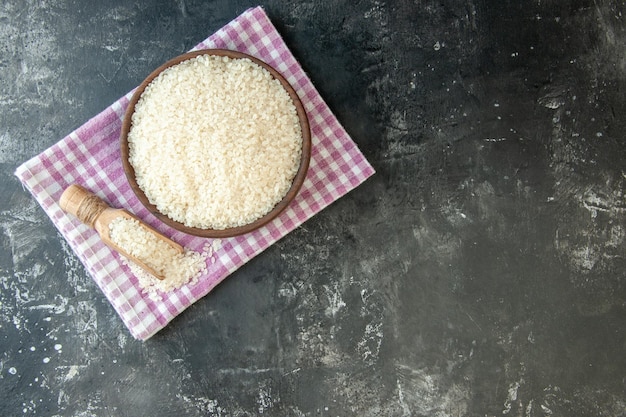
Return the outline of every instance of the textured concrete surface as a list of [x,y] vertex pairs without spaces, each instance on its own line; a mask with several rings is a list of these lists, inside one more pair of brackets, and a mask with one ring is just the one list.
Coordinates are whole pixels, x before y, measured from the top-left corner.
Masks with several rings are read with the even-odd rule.
[[377,170],[376,176],[241,269],[147,343],[134,342],[114,311],[35,202],[12,175],[16,166],[47,148],[134,87],[158,64],[188,49],[253,4],[246,1],[167,1],[5,0],[0,5],[0,415],[101,416],[626,416],[626,388],[626,6],[619,0],[525,0],[268,1],[262,4],[328,103]]

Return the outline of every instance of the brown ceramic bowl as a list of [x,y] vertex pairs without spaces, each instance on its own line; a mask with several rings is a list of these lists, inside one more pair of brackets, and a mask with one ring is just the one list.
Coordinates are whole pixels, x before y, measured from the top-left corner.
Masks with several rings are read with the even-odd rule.
[[[150,212],[162,221],[173,228],[186,233],[202,237],[219,238],[236,236],[250,232],[263,226],[277,217],[290,203],[295,197],[304,182],[310,161],[311,151],[311,139],[309,123],[305,110],[299,98],[291,86],[280,73],[264,62],[254,57],[235,51],[220,49],[207,49],[184,54],[170,60],[159,67],[148,76],[138,87],[132,97],[124,117],[120,140],[122,165],[131,187],[137,197]],[[132,123],[131,119],[137,102],[145,88],[164,70],[187,60],[203,54],[207,54],[235,58],[247,58],[269,71],[283,86],[290,96],[296,108],[302,132],[302,152],[299,168],[288,191],[281,201],[267,214],[253,222],[242,226],[225,229],[206,229],[187,226],[173,220],[159,211],[155,205],[151,203],[137,183],[134,169],[129,160],[128,134]]]

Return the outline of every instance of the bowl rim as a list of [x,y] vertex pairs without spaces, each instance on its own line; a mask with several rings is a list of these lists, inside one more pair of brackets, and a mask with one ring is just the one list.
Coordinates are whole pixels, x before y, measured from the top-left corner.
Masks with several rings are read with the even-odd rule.
[[[135,90],[124,113],[120,137],[121,160],[124,172],[131,188],[135,195],[146,209],[159,220],[176,230],[199,237],[218,238],[233,237],[251,232],[264,226],[276,218],[286,209],[296,196],[304,183],[310,163],[311,153],[311,134],[309,121],[302,102],[292,86],[277,70],[265,62],[248,54],[233,50],[219,49],[203,49],[185,53],[177,56],[167,61],[151,72]],[[272,76],[280,82],[289,95],[296,109],[302,133],[302,150],[298,170],[292,181],[291,186],[285,195],[268,213],[254,221],[245,225],[223,229],[207,229],[187,226],[172,219],[159,211],[155,205],[151,203],[136,181],[134,168],[129,160],[128,134],[132,126],[132,116],[136,105],[146,87],[162,72],[166,69],[201,55],[223,56],[236,59],[248,59],[269,71]]]

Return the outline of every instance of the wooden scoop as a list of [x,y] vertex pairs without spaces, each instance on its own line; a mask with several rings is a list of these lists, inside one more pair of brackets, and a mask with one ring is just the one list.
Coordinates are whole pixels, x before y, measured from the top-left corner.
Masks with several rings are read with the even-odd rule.
[[136,220],[146,230],[153,234],[160,240],[166,243],[180,253],[184,250],[182,246],[161,234],[157,231],[126,210],[111,208],[107,203],[97,196],[79,185],[73,184],[68,187],[63,193],[59,201],[60,207],[65,211],[74,215],[85,224],[93,228],[98,232],[104,243],[144,269],[149,273],[159,279],[164,279],[165,277],[154,269],[141,260],[132,256],[126,251],[111,240],[109,226],[110,222],[117,218],[122,217]]

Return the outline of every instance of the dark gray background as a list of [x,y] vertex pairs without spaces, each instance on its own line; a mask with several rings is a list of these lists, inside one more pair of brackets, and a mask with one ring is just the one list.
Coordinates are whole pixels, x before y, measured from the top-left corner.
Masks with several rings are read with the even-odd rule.
[[238,271],[145,344],[135,341],[38,205],[12,175],[17,166],[62,138],[138,84],[154,67],[190,48],[255,3],[245,1],[3,0],[0,4],[0,347],[0,415],[117,416],[622,416],[626,415],[626,250],[626,5],[618,0],[528,0],[266,1],[263,6],[329,105],[377,170],[376,175]]

